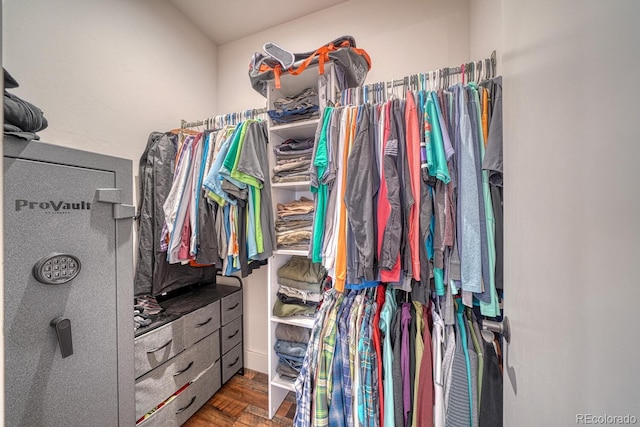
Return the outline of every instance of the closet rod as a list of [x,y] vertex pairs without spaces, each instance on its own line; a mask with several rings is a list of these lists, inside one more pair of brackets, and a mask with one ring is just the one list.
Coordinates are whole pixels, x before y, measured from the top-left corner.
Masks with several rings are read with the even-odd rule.
[[[471,66],[475,67],[478,64],[489,64],[492,69],[492,73],[495,77],[496,71],[495,72],[496,64],[496,51],[494,50],[489,58],[473,62],[465,63],[465,74]],[[383,81],[375,83],[369,83],[364,86],[370,86],[378,84],[388,84],[390,83],[394,86],[402,86],[406,84],[411,84],[410,77],[412,76],[407,76],[403,78],[390,81]],[[457,67],[445,67],[438,69],[440,72],[440,77],[447,77],[456,74],[460,74],[463,72],[462,65]],[[429,80],[429,73],[418,73],[420,74],[424,74],[425,80]]]
[[188,122],[185,120],[181,120],[181,129],[206,125],[213,123],[216,118],[229,116],[230,117],[234,116],[241,117],[245,117],[247,116],[254,117],[258,115],[267,113],[267,108],[260,108],[254,109],[245,110],[238,112],[224,114],[211,117],[198,121]]

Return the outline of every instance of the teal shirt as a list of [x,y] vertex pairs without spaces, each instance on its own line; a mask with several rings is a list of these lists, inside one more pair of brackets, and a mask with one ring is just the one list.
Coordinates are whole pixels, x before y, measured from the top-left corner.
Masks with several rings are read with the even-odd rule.
[[236,179],[231,176],[237,155],[239,154],[239,150],[246,134],[247,122],[243,122],[239,132],[234,132],[230,146],[222,164],[219,174],[239,188],[243,189],[247,187],[247,184]]
[[[489,264],[489,289],[491,297],[491,301],[489,303],[480,301],[481,314],[490,317],[495,317],[500,314],[500,310],[497,292],[495,286],[495,267],[496,263],[495,240],[495,221],[492,202],[489,185],[488,170],[482,170],[482,181],[486,223]],[[479,136],[480,148],[479,146],[480,160],[482,165],[485,153],[484,134],[480,129]],[[481,105],[476,83],[470,83],[469,85],[472,89],[477,105]],[[477,109],[478,123],[482,123],[480,109]]]
[[430,92],[427,97],[426,104],[427,119],[431,129],[431,139],[427,153],[428,159],[431,157],[429,164],[429,175],[441,180],[446,184],[450,182],[450,177],[446,158],[442,133],[435,103],[437,102],[434,98],[434,92]]
[[311,192],[316,194],[316,207],[312,235],[312,262],[322,262],[322,252],[324,231],[324,227],[326,216],[326,209],[328,197],[328,185],[321,182],[321,178],[325,175],[326,170],[328,166],[328,156],[327,136],[329,125],[332,115],[333,107],[327,107],[324,111],[321,131],[320,136],[316,144],[316,151],[313,166],[317,168],[318,184],[318,188],[311,186]]
[[386,374],[383,382],[384,392],[384,418],[382,427],[395,427],[394,394],[393,382],[391,375],[394,361],[393,350],[391,344],[391,321],[393,316],[397,309],[397,305],[395,295],[395,290],[388,287],[386,291],[385,300],[381,313],[379,326],[383,339],[382,343],[383,349],[382,353],[383,357],[383,370]]
[[460,334],[462,345],[464,355],[466,364],[467,376],[469,398],[470,408],[470,419],[473,420],[474,419],[473,412],[473,389],[471,369],[471,364],[469,352],[468,347],[468,342],[465,324],[464,315],[464,305],[459,303],[457,310],[456,317],[457,315],[456,324],[458,327]]

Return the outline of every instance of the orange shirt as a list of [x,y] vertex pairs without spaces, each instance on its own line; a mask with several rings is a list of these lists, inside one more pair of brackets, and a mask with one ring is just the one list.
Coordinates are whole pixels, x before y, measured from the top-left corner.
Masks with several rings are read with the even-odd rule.
[[348,158],[355,133],[357,121],[357,108],[347,108],[345,112],[347,115],[347,131],[345,135],[345,147],[341,164],[342,186],[340,189],[340,220],[338,226],[338,237],[335,267],[335,281],[334,288],[340,292],[344,292],[347,273],[347,234],[346,229],[347,223],[347,212],[344,200],[346,190],[347,178],[346,180]]
[[412,276],[416,281],[420,281],[420,248],[419,235],[420,185],[421,175],[420,152],[420,132],[417,117],[417,109],[414,97],[411,92],[407,92],[406,97],[405,113],[406,129],[406,148],[411,186],[411,191],[415,201],[410,210],[408,224],[409,228],[408,235],[411,254],[412,272]]

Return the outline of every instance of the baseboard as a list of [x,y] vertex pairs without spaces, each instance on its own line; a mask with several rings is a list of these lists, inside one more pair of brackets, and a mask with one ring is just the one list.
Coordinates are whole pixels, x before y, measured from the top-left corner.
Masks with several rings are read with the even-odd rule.
[[254,352],[249,350],[245,349],[244,354],[244,366],[249,369],[259,372],[264,373],[268,373],[268,357],[266,354]]

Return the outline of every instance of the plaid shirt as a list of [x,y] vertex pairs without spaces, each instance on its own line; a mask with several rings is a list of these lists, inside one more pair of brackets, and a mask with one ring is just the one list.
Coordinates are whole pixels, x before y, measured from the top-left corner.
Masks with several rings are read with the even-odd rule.
[[366,427],[374,427],[378,425],[377,420],[378,419],[373,400],[373,366],[377,363],[375,352],[371,344],[371,323],[373,316],[373,310],[375,303],[368,301],[365,307],[365,311],[360,329],[360,334],[358,342],[358,353],[361,383],[358,392],[358,417],[361,424]]
[[352,415],[354,419],[354,425],[359,425],[357,422],[357,418],[359,402],[359,396],[358,392],[361,386],[360,377],[358,351],[358,342],[365,304],[364,301],[364,295],[361,294],[356,297],[355,305],[350,316],[349,352],[351,377],[352,383],[352,406],[353,410]]
[[351,333],[349,322],[350,316],[355,309],[357,313],[357,308],[355,304],[356,298],[355,292],[350,292],[344,303],[345,307],[340,317],[339,328],[341,349],[340,349],[342,360],[341,366],[342,370],[343,403],[344,411],[344,415],[347,427],[353,427],[352,400],[352,383],[349,350],[349,341]]
[[325,326],[325,332],[323,337],[319,337],[323,343],[320,353],[316,380],[314,400],[314,421],[313,425],[317,427],[327,427],[329,424],[329,399],[331,395],[331,388],[332,382],[331,377],[333,361],[336,345],[336,335],[337,325],[336,321],[338,309],[342,302],[343,298],[343,294],[339,294],[328,315]]
[[[342,378],[343,372],[343,364],[341,338],[342,333],[339,326],[337,324],[336,344],[332,370],[336,373],[333,377],[333,386],[330,393],[329,416],[329,426],[334,427],[345,427],[347,426],[346,422],[344,400],[344,391]],[[345,311],[349,311],[349,306],[346,305],[346,297],[341,307],[341,310],[337,319],[341,319],[341,314]]]
[[293,423],[294,427],[309,427],[311,423],[312,390],[314,389],[314,376],[316,369],[320,347],[320,335],[324,325],[325,317],[335,301],[336,297],[335,289],[331,289],[324,294],[324,301],[317,314],[315,320],[308,346],[301,371],[294,384],[296,395],[296,412]]

